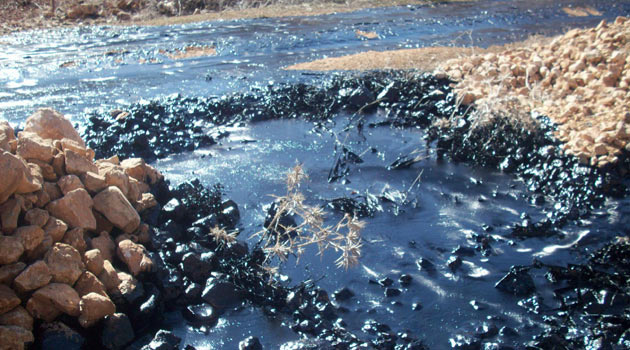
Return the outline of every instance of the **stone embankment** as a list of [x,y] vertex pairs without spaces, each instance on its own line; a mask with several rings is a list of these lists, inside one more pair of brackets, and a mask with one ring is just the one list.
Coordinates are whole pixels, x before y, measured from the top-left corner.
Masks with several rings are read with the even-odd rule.
[[[25,128],[16,135],[8,122],[0,122],[0,336],[3,348],[20,349],[34,340],[33,332],[34,321],[52,322],[63,314],[76,318],[82,327],[91,327],[106,316],[115,317],[116,307],[112,299],[138,286],[137,278],[141,273],[151,271],[154,265],[143,244],[149,241],[149,226],[141,222],[139,213],[158,204],[148,186],[162,180],[162,175],[140,158],[121,160],[116,157],[94,161],[94,151],[87,147],[77,132],[65,117],[52,109],[40,109],[26,120]],[[119,233],[114,242],[109,235],[114,229]]]
[[438,71],[456,81],[455,89],[464,105],[475,103],[478,110],[518,110],[528,112],[537,112],[548,116],[559,126],[556,137],[563,142],[566,153],[576,156],[582,163],[602,167],[618,162],[622,153],[630,149],[630,19],[619,17],[612,23],[602,22],[595,28],[572,30],[549,41],[544,41],[521,48],[507,50],[497,54],[491,53],[447,61]]

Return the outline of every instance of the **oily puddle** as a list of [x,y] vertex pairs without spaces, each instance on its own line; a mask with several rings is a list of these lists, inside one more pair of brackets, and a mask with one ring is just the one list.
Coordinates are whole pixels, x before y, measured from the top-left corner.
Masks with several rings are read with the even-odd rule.
[[[363,247],[359,265],[347,271],[335,267],[336,253],[328,252],[319,257],[315,249],[308,249],[297,265],[294,257],[281,266],[280,273],[288,278],[290,286],[309,279],[330,293],[345,287],[355,293],[352,298],[337,301],[347,329],[362,338],[370,339],[372,330],[385,323],[393,333],[408,331],[431,348],[448,347],[448,339],[458,334],[477,335],[484,328],[513,327],[521,337],[497,336],[503,344],[516,346],[542,330],[542,315],[529,312],[518,304],[519,298],[499,291],[494,286],[508,271],[511,265],[530,265],[535,258],[549,264],[564,266],[580,259],[569,249],[576,243],[605,241],[608,227],[624,224],[599,215],[602,226],[595,233],[583,226],[569,225],[562,230],[562,236],[521,240],[510,236],[512,226],[528,215],[536,223],[554,203],[537,206],[528,203],[528,193],[522,183],[511,176],[492,171],[437,160],[426,147],[420,129],[396,129],[384,126],[363,129],[360,134],[355,127],[346,128],[348,118],[336,118],[337,124],[318,124],[295,120],[275,120],[231,128],[230,135],[218,145],[160,160],[155,164],[174,185],[197,177],[206,185],[221,183],[229,197],[238,203],[241,212],[240,239],[254,247],[258,239],[248,237],[261,229],[265,214],[264,206],[273,200],[270,195],[283,195],[286,191],[284,183],[286,171],[300,162],[309,176],[302,189],[309,203],[324,205],[334,199],[346,197],[362,203],[367,193],[378,199],[377,210],[372,217],[363,218],[367,225],[362,232]],[[245,308],[240,311],[231,311],[221,331],[209,330],[207,335],[191,328],[179,327],[185,340],[200,347],[214,348],[212,341],[219,337],[224,347],[236,346],[239,340],[251,335],[260,337],[263,344],[276,346],[297,336],[288,331],[290,320],[272,320],[262,316],[259,310]],[[542,270],[531,270],[531,274],[547,309],[558,307]],[[352,156],[342,158],[356,162],[341,162],[338,173],[347,168],[348,174],[330,183],[331,170],[345,149],[361,158],[362,163]],[[399,157],[412,154],[422,159],[406,168],[387,170]],[[434,265],[433,269],[418,269],[418,259],[428,260]],[[330,223],[338,221],[342,214],[328,207]],[[285,331],[275,329],[281,323]]]

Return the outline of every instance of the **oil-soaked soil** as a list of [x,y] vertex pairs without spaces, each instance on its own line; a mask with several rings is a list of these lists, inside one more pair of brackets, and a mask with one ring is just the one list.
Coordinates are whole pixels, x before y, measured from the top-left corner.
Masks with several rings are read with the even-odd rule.
[[[630,2],[564,1],[549,3],[482,1],[477,3],[369,10],[343,15],[204,23],[160,28],[117,28],[101,27],[29,33],[1,39],[9,43],[0,56],[4,76],[0,90],[1,116],[18,124],[37,106],[50,105],[73,117],[98,155],[141,156],[153,161],[171,183],[172,192],[163,186],[153,189],[162,207],[142,218],[156,227],[152,247],[158,270],[144,281],[143,295],[122,303],[140,337],[132,349],[148,343],[157,329],[169,329],[182,339],[179,347],[232,348],[249,335],[258,337],[266,349],[304,337],[321,339],[313,347],[440,348],[480,349],[511,348],[576,348],[597,345],[624,348],[628,326],[627,244],[604,246],[615,237],[628,235],[630,207],[623,183],[612,169],[596,170],[553,152],[552,126],[542,118],[540,127],[528,132],[499,122],[473,132],[463,105],[458,107],[445,79],[390,72],[360,75],[318,76],[279,72],[280,67],[302,60],[372,48],[414,47],[448,42],[485,46],[522,38],[531,33],[555,34],[569,27],[595,24],[603,17],[568,17],[559,9],[570,3],[596,6],[606,19],[629,12]],[[346,272],[334,268],[335,255],[307,251],[298,265],[293,258],[281,267],[278,284],[265,284],[269,276],[260,269],[261,253],[251,235],[261,229],[271,196],[284,194],[284,173],[298,162],[303,164],[310,178],[303,189],[309,203],[327,206],[331,223],[347,211],[361,214],[367,225],[363,232],[363,253],[359,266]],[[203,287],[224,286],[236,297],[217,319],[206,310],[189,309],[210,299]],[[174,61],[161,52],[192,45],[217,46],[217,56]],[[205,234],[211,222],[239,232],[238,243],[220,248]],[[355,29],[383,33],[380,41],[357,40]],[[457,116],[460,123],[448,129],[436,128],[434,121]],[[120,121],[108,114],[113,107],[130,113]]]

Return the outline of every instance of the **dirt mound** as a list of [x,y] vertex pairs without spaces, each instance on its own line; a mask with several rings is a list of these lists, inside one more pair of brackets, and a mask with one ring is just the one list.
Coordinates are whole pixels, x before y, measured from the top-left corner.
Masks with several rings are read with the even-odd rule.
[[567,153],[577,156],[583,163],[601,167],[617,163],[622,152],[630,150],[630,57],[630,21],[623,17],[618,17],[611,25],[603,21],[595,28],[585,29],[575,29],[546,43],[537,43],[520,48],[507,50],[497,54],[475,55],[446,62],[440,70],[458,83],[455,88],[463,104],[476,103],[478,110],[499,110],[514,109],[548,115],[559,127],[556,136],[565,143],[564,148]]

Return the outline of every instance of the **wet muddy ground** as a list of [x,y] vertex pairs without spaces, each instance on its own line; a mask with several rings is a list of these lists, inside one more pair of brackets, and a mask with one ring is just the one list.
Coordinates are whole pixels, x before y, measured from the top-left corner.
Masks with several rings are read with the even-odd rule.
[[[158,328],[172,330],[187,345],[203,348],[235,348],[246,336],[257,336],[266,349],[305,337],[322,339],[314,348],[332,344],[339,348],[361,344],[384,348],[489,348],[520,348],[527,342],[539,348],[574,348],[599,342],[622,348],[629,338],[627,266],[623,257],[628,245],[620,244],[589,256],[617,236],[628,235],[630,205],[624,189],[628,182],[614,173],[579,166],[574,159],[549,153],[551,125],[545,124],[528,135],[496,123],[490,129],[504,131],[486,149],[463,116],[461,124],[448,130],[429,127],[435,120],[464,114],[465,107],[457,108],[446,81],[397,73],[329,76],[281,72],[280,68],[303,60],[363,50],[454,44],[490,45],[597,23],[602,17],[569,17],[559,9],[570,4],[594,5],[607,19],[630,11],[630,2],[566,1],[547,3],[484,1],[475,3],[369,10],[340,15],[219,22],[152,28],[83,28],[21,34],[1,39],[9,43],[1,54],[0,102],[2,117],[18,124],[38,106],[53,106],[84,127],[84,135],[99,155],[142,156],[154,162],[174,187],[196,178],[195,190],[221,183],[224,198],[237,202],[241,219],[237,223],[211,200],[184,201],[192,191],[155,190],[163,207],[155,221],[154,251],[161,267],[145,286],[139,312],[136,304],[128,306],[131,319],[143,321],[158,314],[164,315],[135,345],[139,348]],[[283,195],[285,172],[298,162],[303,164],[310,178],[303,187],[308,203],[326,206],[332,223],[346,211],[364,214],[363,251],[359,266],[346,271],[334,268],[335,255],[308,251],[297,266],[293,258],[281,267],[278,287],[259,286],[264,274],[257,270],[256,240],[249,237],[262,228],[271,195]],[[205,223],[189,228],[192,221],[216,213],[220,223],[239,231],[238,241],[247,243],[252,254],[245,257],[237,246],[218,250],[215,266],[243,297],[217,320],[200,325],[181,309],[200,302],[200,297],[187,294],[194,282],[183,260],[187,253],[201,254],[217,248],[198,234]],[[191,45],[216,46],[217,56],[173,60],[163,53]],[[176,214],[169,202],[172,196],[188,204],[188,214]],[[380,40],[362,40],[355,36],[355,29],[379,32]],[[112,107],[131,112],[122,122],[108,115]]]

